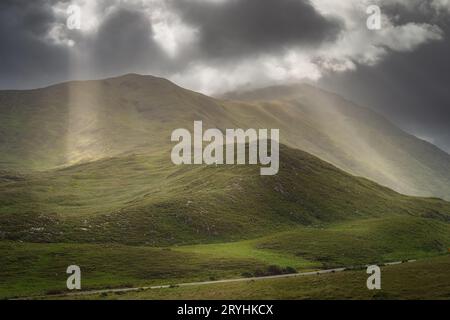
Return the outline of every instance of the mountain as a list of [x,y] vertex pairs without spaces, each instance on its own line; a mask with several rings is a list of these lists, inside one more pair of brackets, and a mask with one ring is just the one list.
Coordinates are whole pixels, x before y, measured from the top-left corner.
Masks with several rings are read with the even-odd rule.
[[[184,89],[166,80],[149,76],[128,75],[116,78],[96,81],[69,82],[37,90],[0,92],[0,266],[0,298],[67,292],[67,266],[75,263],[83,270],[83,290],[184,283],[363,265],[413,259],[426,259],[447,254],[450,243],[450,203],[436,198],[407,196],[358,175],[369,176],[381,183],[414,193],[445,195],[448,157],[438,149],[403,132],[375,113],[356,106],[336,96],[308,86],[268,88],[218,99]],[[202,120],[205,128],[276,128],[281,129],[280,170],[277,176],[261,176],[258,165],[222,166],[190,165],[176,166],[171,161],[171,134],[174,129],[186,128],[192,131],[195,120]],[[433,285],[441,285],[446,272],[434,276]],[[353,289],[365,286],[365,280],[351,285]],[[421,297],[429,297],[429,292],[423,292]]]
[[254,118],[262,120],[260,126],[270,125],[280,127],[285,141],[290,146],[304,150],[325,160],[352,174],[365,177],[405,194],[420,196],[432,196],[450,199],[450,156],[435,146],[419,139],[401,130],[383,117],[369,109],[358,106],[337,95],[306,85],[295,85],[291,86],[271,87],[247,92],[229,93],[225,98],[236,101],[230,103],[240,105],[243,101],[251,107],[239,109],[251,118],[255,114],[261,115]]
[[354,177],[331,165],[302,151],[281,146],[280,161],[280,173],[276,176],[260,176],[259,166],[174,166],[169,159],[170,150],[162,148],[159,152],[124,155],[59,169],[25,174],[18,176],[0,176],[0,238],[7,240],[18,240],[32,242],[93,242],[160,245],[226,241],[249,239],[279,231],[288,230],[295,226],[312,226],[370,218],[388,218],[399,217],[406,220],[413,217],[437,220],[446,223],[450,221],[450,204],[439,199],[414,198],[402,195],[363,178]]
[[222,106],[213,99],[181,88],[166,80],[149,76],[127,75],[122,77],[98,81],[70,82],[42,89],[26,91],[0,91],[0,154],[0,168],[23,170],[43,170],[103,158],[142,148],[147,149],[170,143],[170,133],[181,125],[192,125],[193,121],[201,119],[219,124],[228,118]]
[[220,99],[210,97],[184,89],[164,79],[131,74],[120,77],[95,81],[70,82],[41,89],[25,91],[0,91],[0,170],[15,171],[44,170],[131,153],[139,153],[170,146],[170,134],[176,128],[187,128],[192,130],[193,120],[203,120],[205,128],[277,128],[281,130],[281,142],[290,147],[306,151],[354,175],[365,177],[404,194],[450,199],[450,156],[433,145],[404,132],[381,116],[368,109],[360,107],[338,96],[307,85],[301,85],[265,88],[249,92],[232,93]]

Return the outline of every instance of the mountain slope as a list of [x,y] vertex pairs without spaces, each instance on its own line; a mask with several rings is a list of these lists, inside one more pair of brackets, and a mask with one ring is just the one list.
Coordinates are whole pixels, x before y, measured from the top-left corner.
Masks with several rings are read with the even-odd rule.
[[353,174],[366,177],[399,192],[412,195],[441,197],[450,200],[450,156],[430,143],[421,140],[402,131],[383,117],[368,109],[360,107],[338,96],[307,85],[295,85],[293,86],[273,87],[241,93],[229,93],[225,98],[242,114],[242,118],[253,117],[260,126],[279,126],[282,130],[284,142],[293,147],[307,151]]
[[146,150],[152,147],[167,145],[170,141],[170,132],[183,123],[190,123],[199,119],[213,119],[217,124],[228,118],[221,105],[211,98],[183,89],[164,79],[147,76],[128,75],[122,77],[98,81],[70,82],[42,89],[26,91],[0,91],[0,137],[0,168],[13,169],[35,169],[40,170],[85,161],[95,160],[129,151],[144,146]]
[[71,82],[42,89],[26,91],[0,91],[0,170],[44,170],[133,152],[138,153],[159,149],[170,144],[170,133],[179,127],[192,130],[193,120],[203,120],[205,128],[280,128],[282,142],[291,147],[307,151],[355,175],[366,177],[402,193],[423,196],[432,196],[450,199],[450,156],[432,145],[405,133],[377,114],[367,109],[359,107],[337,96],[306,85],[268,88],[245,93],[229,94],[225,100],[214,99],[179,87],[165,79],[131,74],[117,78],[95,81]]
[[169,149],[158,153],[122,156],[45,172],[5,177],[0,181],[0,235],[1,239],[44,242],[117,242],[131,244],[149,244],[154,245],[225,241],[251,238],[291,228],[296,225],[317,225],[349,220],[380,217],[411,216],[429,218],[446,222],[450,220],[450,204],[442,200],[406,197],[365,179],[352,176],[304,152],[282,146],[280,158],[281,166],[278,176],[260,176],[259,166],[174,166],[168,157]]
[[[279,94],[273,96],[272,88],[256,92],[254,97],[215,99],[181,88],[166,80],[147,76],[128,75],[121,77],[97,81],[71,82],[37,90],[0,92],[0,253],[1,298],[66,291],[66,266],[75,263],[83,269],[83,289],[204,281],[293,270],[301,270],[432,257],[445,254],[450,244],[450,203],[436,198],[418,198],[403,195],[369,180],[349,174],[330,163],[410,193],[446,194],[448,156],[432,146],[403,133],[381,117],[329,94],[307,86],[278,88]],[[172,130],[180,128],[192,129],[194,120],[203,120],[205,128],[281,128],[280,171],[277,176],[260,176],[260,166],[175,166],[170,159]]]
[[366,177],[402,193],[413,195],[442,197],[450,200],[450,156],[432,145],[405,133],[383,118],[370,110],[359,107],[337,96],[306,85],[268,88],[241,94],[232,94],[223,99],[216,99],[181,88],[164,79],[131,74],[117,78],[95,81],[71,82],[37,90],[0,92],[0,170],[17,171],[44,170],[131,153],[155,152],[170,145],[170,135],[173,130],[180,128],[192,129],[193,121],[202,119],[205,128],[280,128],[282,142],[291,147],[307,151],[355,175]]

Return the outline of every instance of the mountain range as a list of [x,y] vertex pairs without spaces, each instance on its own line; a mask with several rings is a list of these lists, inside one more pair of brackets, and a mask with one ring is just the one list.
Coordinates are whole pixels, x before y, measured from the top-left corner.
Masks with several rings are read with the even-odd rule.
[[[0,105],[2,124],[0,191],[0,234],[5,239],[19,239],[27,241],[78,242],[114,241],[134,244],[145,243],[154,245],[240,239],[265,234],[271,230],[283,230],[291,225],[310,225],[362,218],[403,215],[435,218],[441,221],[448,221],[449,205],[436,197],[447,197],[449,156],[434,146],[408,135],[374,112],[357,106],[337,96],[306,85],[267,88],[250,92],[229,94],[220,100],[181,88],[167,80],[149,76],[127,75],[122,77],[98,81],[70,82],[38,90],[0,92]],[[280,174],[272,178],[260,177],[257,168],[250,166],[176,166],[170,162],[171,132],[178,128],[191,128],[195,120],[202,120],[205,128],[278,128],[281,132]],[[413,198],[402,195],[396,191],[433,197]]]
[[25,91],[0,91],[0,169],[10,171],[47,170],[129,153],[138,153],[160,149],[169,145],[171,132],[178,128],[191,128],[194,121],[203,120],[205,128],[272,128],[281,130],[281,142],[287,146],[307,152],[353,175],[365,177],[403,194],[450,199],[450,156],[435,146],[401,130],[382,116],[366,108],[361,107],[336,95],[305,84],[264,88],[252,91],[229,93],[220,98],[214,98],[184,89],[165,79],[131,74],[120,77],[96,81],[70,82],[41,89]]
[[[426,260],[436,270],[444,270],[441,275],[427,274],[436,286],[442,285],[448,263],[445,256],[450,246],[450,203],[438,198],[449,199],[449,155],[432,145],[404,132],[381,116],[331,93],[303,84],[231,93],[215,98],[184,89],[165,79],[130,74],[112,79],[68,82],[41,89],[22,91],[0,91],[0,273],[0,298],[66,292],[66,267],[75,263],[83,269],[83,289],[100,289],[247,277],[414,259],[428,259],[438,255],[440,260]],[[280,129],[280,170],[276,176],[261,176],[259,165],[174,165],[171,160],[171,132],[180,128],[192,129],[194,121],[203,121],[203,128],[234,129]],[[281,282],[273,287],[273,298],[282,297],[286,289]],[[365,281],[352,283],[352,290],[365,287]],[[429,292],[421,292],[419,297],[430,297]],[[402,283],[402,290],[408,287],[407,281]]]

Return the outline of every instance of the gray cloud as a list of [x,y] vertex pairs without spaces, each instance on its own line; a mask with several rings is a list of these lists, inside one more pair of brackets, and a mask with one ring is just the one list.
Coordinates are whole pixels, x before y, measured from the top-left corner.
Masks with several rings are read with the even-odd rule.
[[90,68],[100,75],[115,74],[153,70],[157,70],[160,65],[164,62],[165,56],[162,51],[152,38],[153,34],[152,24],[142,12],[125,9],[119,9],[114,11],[103,21],[98,30],[88,42],[89,47],[92,48]]
[[11,0],[0,1],[0,39],[1,43],[0,48],[0,86],[4,88],[20,88],[30,86],[37,86],[56,79],[62,79],[67,76],[68,56],[68,52],[66,48],[46,42],[44,38],[51,28],[51,24],[55,19],[51,9],[52,2],[43,0],[30,1],[22,0],[15,1]]
[[[274,56],[287,49],[297,46],[310,49],[324,42],[333,41],[341,30],[342,25],[337,18],[325,17],[319,14],[307,0],[235,0],[227,1],[175,0],[134,1],[98,0],[96,11],[92,12],[98,19],[96,27],[88,31],[68,30],[65,25],[67,17],[66,8],[79,0],[38,0],[34,1],[18,0],[6,0],[1,2],[0,39],[2,43],[0,54],[3,62],[0,66],[0,88],[31,88],[76,78],[96,78],[130,72],[152,73],[168,77],[190,71],[189,67],[208,62],[211,67],[233,65],[247,61],[254,55],[270,54]],[[159,43],[155,39],[154,23],[164,20],[159,15],[155,20],[151,15],[159,10],[171,11],[180,18],[180,23],[167,32],[179,32],[177,40],[182,43],[184,34],[178,29],[191,28],[196,37],[181,48],[182,54],[171,56],[165,51],[164,42],[171,42],[163,38]],[[72,40],[77,44],[73,49],[67,45]],[[174,16],[167,19],[173,24]],[[90,14],[82,13],[84,18]]]
[[[319,81],[320,85],[380,111],[409,131],[429,140],[450,151],[450,58],[450,8],[445,0],[372,0],[380,4],[387,20],[381,32],[370,32],[365,28],[366,0],[214,0],[158,0],[140,1],[98,0],[96,9],[89,14],[96,16],[94,27],[81,31],[70,31],[65,27],[66,9],[69,4],[80,0],[1,0],[0,8],[0,89],[18,89],[38,87],[75,78],[98,78],[133,72],[167,76],[194,90],[230,90],[243,85],[253,86],[304,80]],[[67,46],[70,39],[77,44],[73,47]]]
[[385,60],[375,67],[360,65],[355,72],[330,75],[321,80],[321,85],[328,89],[339,93],[357,102],[361,105],[370,107],[384,114],[406,130],[436,144],[450,153],[450,93],[449,89],[450,83],[450,41],[445,41],[421,48],[414,52],[405,54],[391,53]]
[[241,55],[272,53],[294,45],[312,46],[335,39],[342,27],[341,22],[337,19],[326,18],[318,13],[308,1],[290,0],[252,0],[207,2],[198,0],[176,0],[171,3],[181,15],[183,20],[199,29],[201,38],[200,42],[201,50],[210,57],[217,57],[229,59]]
[[384,7],[386,13],[390,16],[399,24],[410,22],[423,23],[431,21],[442,29],[445,39],[406,53],[392,52],[381,62],[375,66],[369,66],[359,65],[355,72],[329,75],[321,80],[321,86],[346,96],[362,105],[370,107],[384,114],[406,130],[437,145],[450,153],[450,50],[450,22],[447,15],[440,11],[436,14],[431,2],[418,4],[416,11],[402,3]]

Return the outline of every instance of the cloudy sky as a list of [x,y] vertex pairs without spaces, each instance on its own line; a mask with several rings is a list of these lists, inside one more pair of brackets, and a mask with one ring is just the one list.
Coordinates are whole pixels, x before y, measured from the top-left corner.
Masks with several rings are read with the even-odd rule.
[[[376,109],[406,130],[450,152],[450,20],[450,0],[103,0],[1,0],[0,8],[0,89],[22,89],[40,87],[67,80],[100,78],[132,72],[166,77],[185,87],[210,94],[239,89],[303,81],[307,81],[336,92],[362,105]],[[366,11],[370,5],[378,5],[381,10],[381,30],[368,30],[367,20],[371,14]],[[80,7],[80,29],[69,29],[67,23],[73,11],[67,12],[71,4]]]

